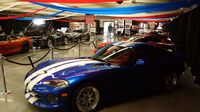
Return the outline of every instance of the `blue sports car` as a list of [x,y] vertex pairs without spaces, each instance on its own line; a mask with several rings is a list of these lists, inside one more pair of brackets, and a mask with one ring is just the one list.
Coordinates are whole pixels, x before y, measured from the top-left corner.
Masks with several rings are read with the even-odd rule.
[[163,88],[167,90],[171,90],[175,88],[179,80],[180,75],[184,70],[184,60],[181,55],[177,55],[176,53],[172,52],[143,43],[123,42],[116,42],[118,43],[113,43],[106,46],[101,49],[93,56],[85,58],[73,59],[69,60],[65,59],[61,59],[49,60],[39,64],[36,68],[32,70],[26,75],[24,83],[26,87],[25,92],[25,96],[28,101],[32,104],[36,106],[48,109],[60,109],[64,107],[69,108],[73,112],[86,112],[95,111],[99,107],[100,103],[116,96],[120,95],[125,92],[134,91],[142,91],[148,88]]

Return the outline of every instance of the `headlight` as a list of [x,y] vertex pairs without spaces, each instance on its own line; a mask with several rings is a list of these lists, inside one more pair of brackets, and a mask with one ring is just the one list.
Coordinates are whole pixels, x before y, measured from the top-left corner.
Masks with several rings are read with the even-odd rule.
[[49,81],[44,81],[43,84],[46,85],[54,87],[67,87],[69,83],[67,81],[63,80],[47,80]]

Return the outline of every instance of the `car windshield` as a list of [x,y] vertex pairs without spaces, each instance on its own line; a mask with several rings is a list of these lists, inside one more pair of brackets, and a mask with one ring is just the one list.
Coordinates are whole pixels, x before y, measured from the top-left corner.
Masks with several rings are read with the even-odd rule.
[[112,44],[108,45],[101,49],[93,56],[90,58],[106,62],[111,64],[120,65],[126,65],[132,62],[135,59],[132,57],[135,57],[135,50],[132,48],[122,46],[110,45]]
[[133,36],[135,37],[131,37],[126,41],[131,42],[133,42],[143,37],[137,36]]

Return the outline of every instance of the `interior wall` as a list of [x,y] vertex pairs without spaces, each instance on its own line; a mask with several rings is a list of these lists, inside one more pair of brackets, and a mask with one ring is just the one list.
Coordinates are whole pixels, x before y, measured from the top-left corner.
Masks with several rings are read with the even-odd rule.
[[54,21],[52,24],[52,26],[56,29],[60,29],[61,27],[65,27],[69,28],[69,22],[62,22]]
[[[15,20],[14,20],[10,19],[11,20],[0,20],[0,26],[1,26],[3,31],[7,34],[10,34],[13,29],[14,33],[19,33],[20,31],[24,31],[24,29],[27,29],[25,28],[30,27],[29,25],[32,21]],[[48,28],[60,29],[62,27],[69,27],[69,23],[67,22],[50,21],[46,21],[46,23],[47,27],[45,28],[50,29]]]
[[11,30],[15,31],[13,32],[15,33],[19,33],[20,31],[24,31],[24,29],[32,22],[30,21],[23,21],[15,20],[9,19],[11,20],[0,20],[0,26],[2,26],[2,30],[7,34],[10,34]]

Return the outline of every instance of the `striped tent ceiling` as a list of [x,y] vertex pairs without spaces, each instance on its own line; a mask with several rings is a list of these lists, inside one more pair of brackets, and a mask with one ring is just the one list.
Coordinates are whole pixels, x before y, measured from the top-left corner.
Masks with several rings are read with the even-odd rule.
[[[124,0],[123,3],[119,4],[115,2],[99,3],[86,3],[82,4],[78,3],[79,4],[59,3],[55,3],[51,2],[48,4],[51,4],[59,6],[64,6],[82,8],[106,8],[115,7],[132,6],[138,6],[146,4],[155,4],[167,2],[178,1],[176,0]],[[43,7],[29,2],[28,2],[21,0],[1,0],[0,3],[0,14],[3,15],[15,15],[19,13],[25,13],[40,9],[45,7]],[[134,17],[135,16],[147,16],[163,14],[168,14],[179,13],[184,10],[180,9],[179,10],[171,11],[160,12],[152,13],[143,13],[139,14],[127,15],[128,16]],[[51,8],[47,8],[47,9],[37,12],[36,15],[44,15],[53,14],[60,11],[60,10],[53,9]],[[82,14],[76,14],[69,12],[65,12],[58,15],[59,16],[69,17],[72,16],[78,16]]]

